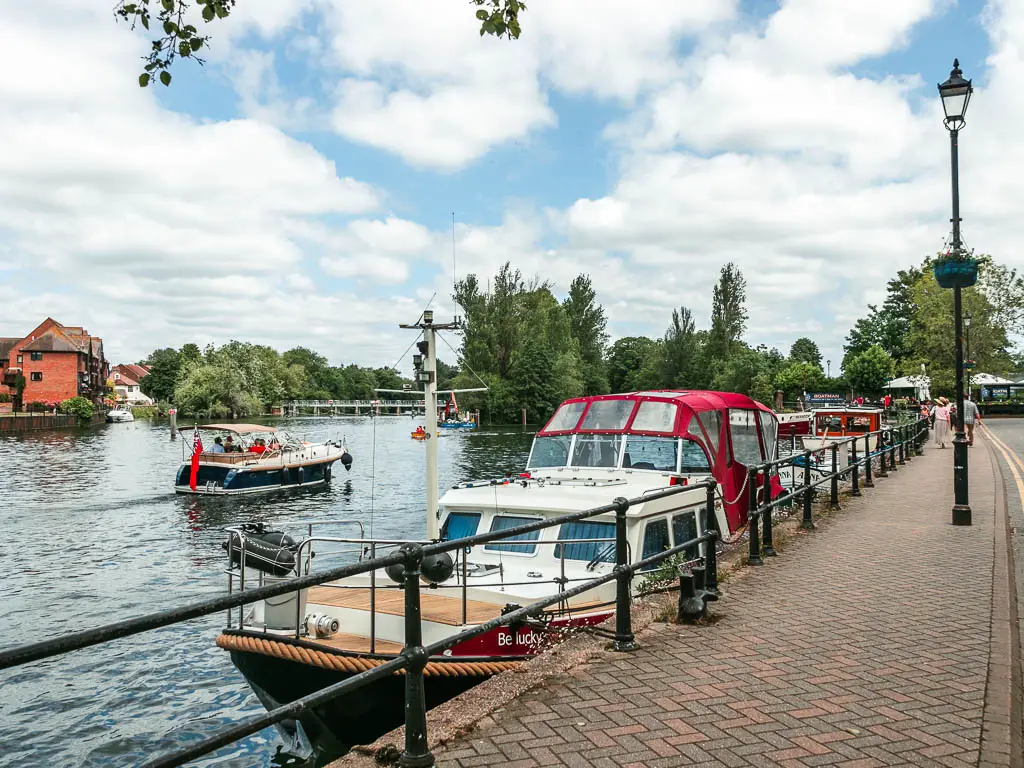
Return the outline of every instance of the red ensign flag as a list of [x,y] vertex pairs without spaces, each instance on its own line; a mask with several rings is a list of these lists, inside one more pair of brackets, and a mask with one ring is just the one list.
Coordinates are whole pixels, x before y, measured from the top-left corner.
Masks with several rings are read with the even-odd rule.
[[197,478],[199,467],[199,457],[203,449],[200,435],[198,431],[198,427],[195,427],[194,434],[193,453],[191,459],[190,490],[195,491],[197,486]]

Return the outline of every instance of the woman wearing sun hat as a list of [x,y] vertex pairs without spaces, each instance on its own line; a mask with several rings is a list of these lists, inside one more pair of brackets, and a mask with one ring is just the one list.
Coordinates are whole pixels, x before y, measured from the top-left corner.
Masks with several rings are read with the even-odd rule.
[[941,448],[945,448],[946,444],[952,442],[951,435],[950,420],[951,416],[950,411],[949,400],[943,396],[937,399],[938,406],[935,412],[935,443]]

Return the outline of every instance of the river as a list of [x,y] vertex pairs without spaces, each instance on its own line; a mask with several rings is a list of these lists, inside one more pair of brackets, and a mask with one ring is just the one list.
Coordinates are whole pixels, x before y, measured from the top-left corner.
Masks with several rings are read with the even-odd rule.
[[[166,422],[149,421],[0,437],[0,530],[2,574],[0,581],[0,644],[9,647],[224,593],[226,586],[223,527],[262,520],[291,533],[302,534],[301,520],[360,520],[375,537],[419,537],[424,535],[424,445],[408,438],[414,422],[407,417],[293,418],[268,421],[314,443],[343,437],[355,461],[349,474],[337,463],[330,487],[269,495],[229,498],[177,497],[170,488],[188,440],[171,440]],[[174,746],[204,737],[243,716],[265,711],[214,640],[226,617],[218,614],[0,673],[0,765],[104,766],[136,764]],[[441,489],[459,480],[497,476],[524,466],[532,435],[514,426],[439,437]],[[276,732],[268,729],[194,764],[240,767],[302,765],[286,755]]]

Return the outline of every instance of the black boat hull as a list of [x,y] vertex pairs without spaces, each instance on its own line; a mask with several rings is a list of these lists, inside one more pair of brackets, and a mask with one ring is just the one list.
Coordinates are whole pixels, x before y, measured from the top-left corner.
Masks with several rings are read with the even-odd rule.
[[[404,702],[405,680],[404,675],[389,675],[336,698],[299,718],[306,737],[322,755],[340,756],[356,745],[370,743],[404,723]],[[232,661],[268,709],[286,704],[354,676],[355,673],[338,672],[257,653],[232,650],[230,654]],[[478,676],[436,677],[425,677],[426,703],[428,710],[470,689],[487,678]]]

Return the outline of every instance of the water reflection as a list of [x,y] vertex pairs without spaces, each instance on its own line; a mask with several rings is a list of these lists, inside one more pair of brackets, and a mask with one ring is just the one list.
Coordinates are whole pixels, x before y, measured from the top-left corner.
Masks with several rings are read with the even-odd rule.
[[[79,430],[0,437],[0,491],[6,503],[0,522],[5,577],[0,581],[0,628],[7,646],[176,605],[190,598],[219,594],[225,589],[223,527],[258,520],[300,535],[303,520],[362,521],[369,536],[416,537],[425,535],[423,445],[410,439],[408,417],[275,420],[305,440],[344,439],[356,461],[350,474],[337,465],[332,486],[280,494],[229,498],[178,496],[170,490],[188,440],[171,441],[166,423],[142,421]],[[6,765],[101,765],[137,763],[182,739],[195,741],[242,716],[263,711],[214,639],[225,617],[214,616],[0,674],[0,736]],[[466,479],[501,476],[522,469],[531,436],[517,429],[441,435],[438,444],[441,487]],[[276,732],[266,731],[227,748],[202,764],[224,766],[297,765],[282,750]]]

